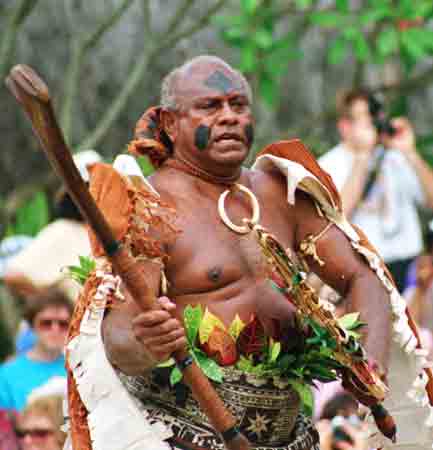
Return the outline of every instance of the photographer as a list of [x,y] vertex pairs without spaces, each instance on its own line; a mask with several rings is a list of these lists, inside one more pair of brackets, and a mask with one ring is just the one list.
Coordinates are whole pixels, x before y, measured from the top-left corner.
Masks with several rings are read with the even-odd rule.
[[362,422],[358,415],[358,404],[352,395],[344,392],[340,392],[330,399],[325,405],[320,421],[315,424],[320,436],[320,450],[368,450],[366,435],[366,424]]
[[395,279],[398,289],[402,291],[408,266],[423,251],[422,235],[416,208],[420,204],[433,209],[433,172],[417,153],[414,131],[409,121],[403,117],[388,122],[381,115],[381,106],[368,92],[360,90],[347,92],[340,95],[337,102],[338,121],[337,126],[341,139],[341,143],[319,159],[319,163],[332,177],[341,195],[346,214],[352,222],[362,228],[372,243],[382,255]]

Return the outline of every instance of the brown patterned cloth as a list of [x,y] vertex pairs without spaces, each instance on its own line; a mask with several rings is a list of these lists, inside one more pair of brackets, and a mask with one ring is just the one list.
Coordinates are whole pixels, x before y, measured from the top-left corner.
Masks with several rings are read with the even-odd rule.
[[[272,379],[266,380],[248,376],[233,368],[224,368],[224,383],[213,383],[214,387],[230,411],[237,419],[240,430],[248,439],[253,450],[313,450],[318,449],[319,436],[310,419],[299,412],[300,405],[299,396],[290,386],[276,385]],[[119,373],[120,378],[129,393],[140,401],[150,420],[154,422],[161,422],[172,429],[174,437],[170,442],[174,449],[190,450],[203,449],[224,450],[225,446],[220,436],[216,434],[186,386],[181,383],[172,388],[168,382],[170,369],[156,369],[151,373],[141,376],[127,376]]]

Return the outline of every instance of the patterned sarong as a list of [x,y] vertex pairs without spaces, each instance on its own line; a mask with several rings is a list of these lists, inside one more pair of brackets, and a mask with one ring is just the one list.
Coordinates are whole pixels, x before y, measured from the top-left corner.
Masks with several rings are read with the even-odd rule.
[[[309,418],[299,412],[300,404],[298,394],[289,386],[280,385],[281,380],[263,379],[247,376],[234,369],[224,369],[224,380],[222,384],[214,383],[214,387],[228,408],[237,419],[241,432],[248,438],[254,450],[319,450],[318,435]],[[189,450],[202,449],[225,450],[223,442],[213,429],[186,386],[180,383],[174,388],[168,384],[169,369],[159,369],[146,376],[133,377],[119,374],[122,381],[128,391],[141,402],[143,409],[147,412],[149,421],[162,423],[171,428],[174,438],[168,441],[174,450]]]

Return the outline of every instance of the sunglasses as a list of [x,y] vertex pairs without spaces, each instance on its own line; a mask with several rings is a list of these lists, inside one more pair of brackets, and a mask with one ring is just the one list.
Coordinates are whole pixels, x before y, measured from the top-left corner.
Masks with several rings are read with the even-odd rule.
[[27,436],[29,436],[34,439],[45,439],[51,436],[55,433],[55,431],[51,429],[35,429],[19,430],[20,429],[16,430],[16,434],[19,439],[23,439]]
[[50,319],[46,318],[48,319],[40,319],[36,321],[35,326],[40,329],[44,330],[48,330],[54,327],[55,323],[63,332],[67,330],[69,326],[69,321],[64,319]]

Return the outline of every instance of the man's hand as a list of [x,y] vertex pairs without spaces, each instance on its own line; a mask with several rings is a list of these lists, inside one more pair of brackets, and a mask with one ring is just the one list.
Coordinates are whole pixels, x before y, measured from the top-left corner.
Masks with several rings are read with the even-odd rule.
[[151,311],[141,313],[132,320],[132,329],[135,337],[143,346],[146,351],[154,361],[154,366],[169,359],[173,352],[182,348],[186,345],[186,339],[183,326],[179,320],[173,317],[171,313],[175,310],[176,305],[170,301],[167,297],[160,297],[157,301],[159,308]]
[[382,136],[382,140],[386,148],[401,150],[405,154],[411,154],[416,152],[416,140],[414,131],[412,126],[408,119],[403,117],[399,117],[392,120],[391,121],[392,126],[396,129],[396,133],[393,136],[385,135]]

